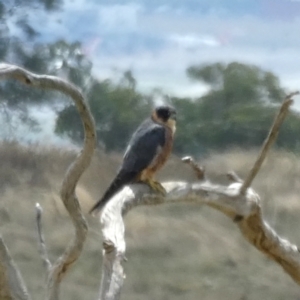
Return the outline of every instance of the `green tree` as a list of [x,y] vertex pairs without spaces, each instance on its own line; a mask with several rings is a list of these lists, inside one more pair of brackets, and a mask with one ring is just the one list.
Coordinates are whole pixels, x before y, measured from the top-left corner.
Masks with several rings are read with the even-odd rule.
[[210,98],[216,97],[221,101],[220,105],[230,106],[248,103],[277,103],[283,99],[284,93],[283,89],[280,86],[279,80],[275,75],[256,66],[244,64],[236,62],[233,62],[226,65],[225,64],[217,63],[209,65],[194,66],[187,68],[187,75],[193,80],[200,81],[210,86]]
[[[46,73],[48,70],[47,51],[46,47],[42,47],[38,46],[37,39],[39,35],[38,29],[31,24],[28,12],[33,11],[37,13],[45,9],[50,14],[61,7],[62,0],[31,0],[27,1],[13,0],[10,1],[0,0],[0,61],[18,64],[38,73]],[[39,105],[44,103],[53,99],[53,94],[40,90],[33,90],[25,86],[20,85],[13,81],[8,81],[0,83],[0,121],[5,123],[6,132],[14,133],[18,127],[23,125],[28,126],[32,129],[37,129],[37,122],[31,118],[29,112],[32,105]],[[5,134],[3,129],[0,134],[7,138],[14,138],[14,134]]]
[[[197,154],[205,153],[211,149],[220,150],[235,146],[250,147],[261,145],[267,134],[278,107],[278,103],[282,101],[285,93],[281,86],[278,78],[272,73],[251,65],[234,62],[229,64],[216,63],[208,65],[192,66],[187,69],[187,75],[191,78],[209,86],[209,91],[201,97],[193,99],[172,97],[171,101],[178,111],[178,127],[176,141],[176,151],[186,153],[193,152]],[[278,146],[293,149],[300,147],[296,128],[300,126],[300,120],[298,114],[294,112],[286,122],[279,137]]]
[[[22,66],[36,73],[57,75],[66,79],[72,82],[84,91],[88,87],[91,77],[92,64],[83,54],[80,42],[69,43],[63,40],[47,43],[39,41],[39,29],[34,27],[31,23],[29,17],[32,10],[36,13],[46,10],[48,15],[62,8],[63,0],[34,0],[24,1],[16,0],[8,1],[0,0],[0,31],[1,35],[0,52],[0,61],[15,63]],[[55,109],[58,105],[60,107],[65,104],[64,99],[61,94],[53,92],[41,90],[34,90],[22,85],[20,85],[13,81],[2,82],[0,86],[1,99],[0,104],[0,120],[6,124],[6,127],[12,127],[8,132],[15,132],[16,122],[20,126],[25,125],[37,129],[38,125],[34,119],[30,117],[30,109],[34,106],[44,105],[51,106]],[[15,137],[9,133],[9,137]]]
[[[93,115],[95,119],[97,132],[99,141],[107,150],[123,150],[130,136],[137,126],[150,113],[152,106],[152,102],[151,97],[148,97],[136,91],[135,83],[136,81],[130,71],[126,71],[118,84],[114,84],[110,80],[98,81],[93,79],[86,93],[87,98]],[[56,125],[56,133],[61,135],[65,134],[77,143],[82,142],[83,136],[82,128],[78,114],[73,106],[66,106],[59,112]]]

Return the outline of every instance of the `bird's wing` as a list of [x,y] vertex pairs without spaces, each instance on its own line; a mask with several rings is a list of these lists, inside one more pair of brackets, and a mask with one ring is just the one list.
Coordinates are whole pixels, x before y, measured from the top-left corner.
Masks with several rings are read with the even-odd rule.
[[136,131],[131,140],[124,155],[123,163],[120,169],[121,170],[129,173],[133,173],[137,175],[142,171],[148,166],[150,165],[164,145],[166,137],[166,130],[163,126],[153,122],[146,122]]
[[134,134],[131,139],[124,155],[123,162],[115,178],[101,199],[94,205],[90,211],[90,213],[101,210],[111,197],[121,189],[125,185],[133,181],[141,171],[151,164],[151,163],[165,143],[165,136],[166,132],[164,127],[149,120],[141,124],[141,125]]

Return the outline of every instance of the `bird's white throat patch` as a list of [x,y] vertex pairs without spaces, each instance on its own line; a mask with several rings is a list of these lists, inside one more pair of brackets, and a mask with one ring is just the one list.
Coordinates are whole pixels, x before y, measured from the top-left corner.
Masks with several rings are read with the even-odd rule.
[[173,119],[169,119],[167,122],[167,126],[171,129],[173,134],[175,134],[176,130],[176,121]]

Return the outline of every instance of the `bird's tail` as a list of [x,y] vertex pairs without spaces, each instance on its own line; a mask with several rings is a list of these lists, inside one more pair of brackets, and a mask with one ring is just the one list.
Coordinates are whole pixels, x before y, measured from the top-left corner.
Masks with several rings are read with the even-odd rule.
[[131,174],[123,174],[120,171],[109,187],[101,199],[90,209],[89,213],[94,215],[98,212],[102,210],[103,208],[113,195],[115,195],[124,185],[128,184],[132,181],[132,177],[134,177],[129,175]]

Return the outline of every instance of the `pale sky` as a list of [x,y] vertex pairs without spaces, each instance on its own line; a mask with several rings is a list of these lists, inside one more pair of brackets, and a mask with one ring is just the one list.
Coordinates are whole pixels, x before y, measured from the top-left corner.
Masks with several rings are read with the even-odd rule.
[[[166,1],[150,0],[122,1],[106,0],[65,0],[61,11],[50,13],[29,11],[29,21],[37,27],[40,34],[38,38],[42,41],[53,42],[61,38],[69,42],[80,41],[84,52],[93,63],[93,73],[101,79],[113,78],[130,68],[138,81],[138,89],[147,92],[159,87],[169,95],[186,96],[200,96],[207,90],[204,85],[190,81],[184,72],[189,65],[238,61],[243,63],[254,64],[266,70],[274,72],[280,79],[282,86],[288,91],[300,90],[300,0],[170,0]],[[297,97],[294,107],[300,109],[300,97]],[[51,120],[52,127],[55,121]]]
[[191,81],[186,77],[185,70],[189,65],[214,62],[218,61],[225,62],[237,61],[257,65],[262,68],[274,72],[280,79],[283,86],[290,90],[300,88],[300,1],[296,0],[178,0],[160,1],[154,0],[118,1],[106,0],[102,1],[92,0],[65,0],[64,9],[47,17],[42,14],[31,15],[31,19],[38,24],[44,24],[38,29],[42,33],[40,38],[47,41],[61,38],[71,41],[82,41],[84,53],[94,62],[94,73],[101,78],[111,77],[129,68],[133,71],[138,80],[139,89],[146,91],[159,87],[171,94],[184,95],[197,95],[206,91],[204,87]]

